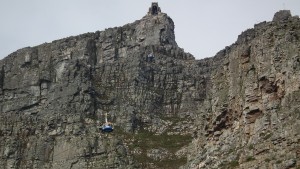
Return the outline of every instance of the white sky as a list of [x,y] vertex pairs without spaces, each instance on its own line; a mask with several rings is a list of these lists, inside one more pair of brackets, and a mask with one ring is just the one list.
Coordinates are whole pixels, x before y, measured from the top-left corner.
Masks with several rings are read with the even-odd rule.
[[[151,4],[152,0],[0,0],[0,59],[21,48],[29,46],[33,46],[70,36],[78,35],[83,33],[96,31],[111,27],[120,26],[142,18],[147,12]],[[185,51],[194,55],[197,59],[214,56],[219,51],[225,47],[230,45],[236,41],[238,35],[243,31],[249,28],[253,28],[254,24],[264,21],[271,21],[275,12],[283,9],[287,9],[291,10],[292,15],[300,15],[300,0],[205,0],[156,0],[164,13],[167,13],[173,20],[175,24],[175,30],[176,40],[179,46],[185,49]]]

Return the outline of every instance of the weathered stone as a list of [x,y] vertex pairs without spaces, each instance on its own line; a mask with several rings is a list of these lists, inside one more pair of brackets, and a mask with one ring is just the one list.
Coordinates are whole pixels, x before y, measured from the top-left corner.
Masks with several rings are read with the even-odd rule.
[[273,18],[273,21],[277,22],[279,21],[283,21],[288,20],[291,16],[292,18],[291,12],[288,10],[281,10],[277,12],[276,12]]
[[[276,13],[272,22],[263,22],[244,32],[238,37],[237,42],[217,53],[215,57],[197,60],[176,45],[174,30],[174,24],[170,17],[162,13],[157,3],[153,3],[147,15],[133,23],[123,26],[61,39],[34,47],[30,47],[18,50],[0,61],[0,168],[136,168],[212,168],[291,168],[299,167],[300,82],[299,53],[300,21],[298,17],[291,17],[289,10]],[[100,128],[105,121],[104,113],[108,113],[108,120],[114,124],[114,131],[110,133],[102,133]]]

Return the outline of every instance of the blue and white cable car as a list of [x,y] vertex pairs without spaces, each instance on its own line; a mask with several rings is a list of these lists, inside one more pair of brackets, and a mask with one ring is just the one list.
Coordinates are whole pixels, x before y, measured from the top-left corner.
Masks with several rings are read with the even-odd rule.
[[112,123],[108,122],[107,117],[107,113],[105,113],[105,122],[102,126],[101,128],[100,126],[101,131],[104,132],[112,132],[113,130],[113,128]]

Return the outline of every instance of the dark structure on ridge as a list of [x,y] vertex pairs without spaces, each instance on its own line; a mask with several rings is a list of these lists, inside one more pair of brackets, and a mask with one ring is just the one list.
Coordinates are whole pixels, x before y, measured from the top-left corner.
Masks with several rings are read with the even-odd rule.
[[149,11],[148,14],[151,15],[156,15],[161,12],[161,11],[160,7],[159,7],[157,2],[153,2],[150,8],[149,7]]

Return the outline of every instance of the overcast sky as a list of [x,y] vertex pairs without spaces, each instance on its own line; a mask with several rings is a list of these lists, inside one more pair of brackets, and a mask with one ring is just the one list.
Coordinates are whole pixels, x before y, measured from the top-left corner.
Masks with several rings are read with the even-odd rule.
[[[35,46],[45,42],[50,42],[57,39],[89,32],[94,32],[98,30],[103,30],[110,27],[121,26],[127,23],[130,23],[143,17],[147,12],[151,4],[152,0],[0,0],[0,58],[4,57],[18,49],[29,46]],[[264,21],[268,21],[272,20],[274,13],[285,8],[291,10],[292,15],[300,15],[300,0],[194,0],[156,0],[161,8],[162,12],[167,13],[173,20],[175,24],[175,34],[178,45],[188,52],[194,55],[197,59],[214,56],[219,51],[225,47],[230,45],[236,41],[238,35],[243,31],[249,28],[253,28],[254,24]]]

